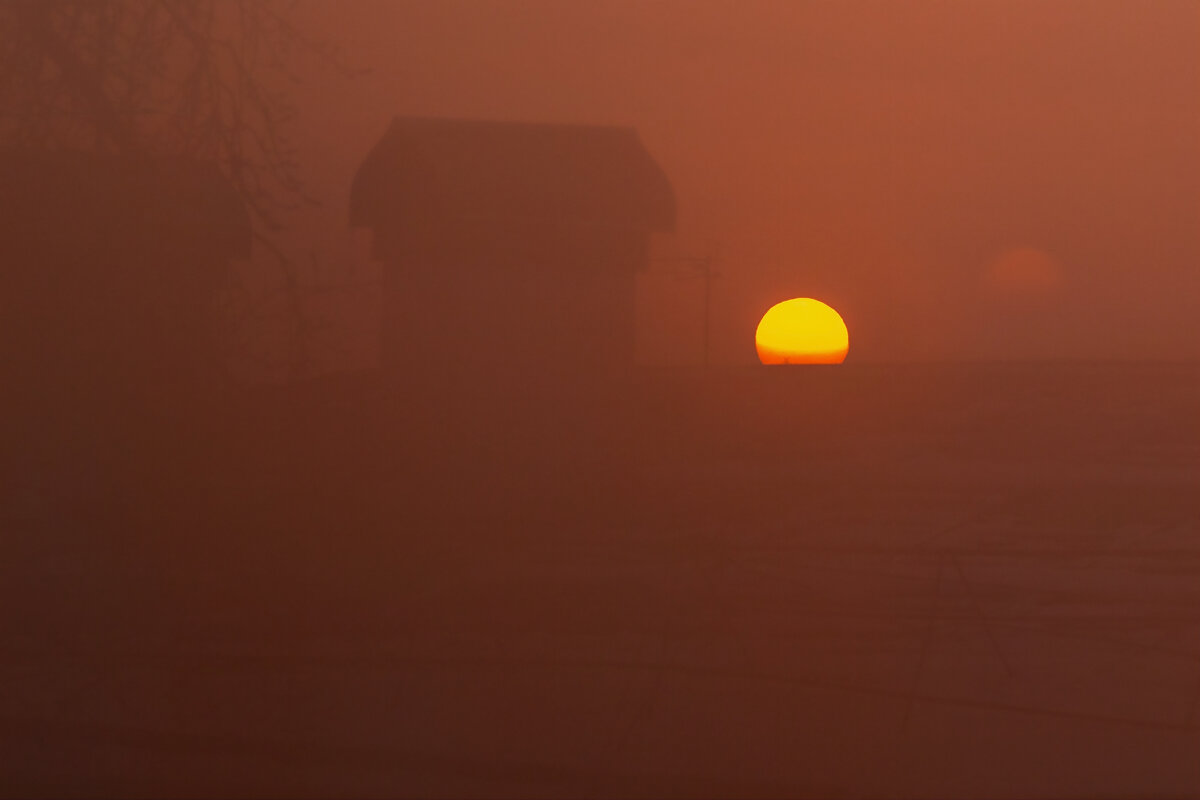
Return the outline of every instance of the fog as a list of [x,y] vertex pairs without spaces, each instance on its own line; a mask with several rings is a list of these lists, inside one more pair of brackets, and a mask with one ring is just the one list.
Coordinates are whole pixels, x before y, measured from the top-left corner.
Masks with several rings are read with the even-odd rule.
[[[0,797],[1192,797],[1200,790],[1200,336],[1198,4],[1157,2],[416,2],[17,0],[0,7],[0,640]],[[766,309],[789,298],[817,298],[841,313],[850,341],[844,364],[759,364],[754,332]],[[772,355],[840,358],[841,338],[821,345]]]
[[[721,363],[753,363],[752,328],[767,306],[792,295],[821,296],[845,314],[854,336],[851,358],[871,361],[1000,358],[1194,358],[1198,349],[1189,323],[1196,310],[1197,208],[1200,75],[1194,54],[1197,13],[1195,3],[1060,2],[894,3],[699,3],[359,3],[334,10],[320,2],[306,9],[315,25],[352,49],[354,60],[372,71],[348,90],[335,82],[313,86],[311,163],[332,198],[342,198],[357,161],[397,114],[634,126],[673,182],[680,202],[678,234],[660,245],[663,256],[720,254],[722,278],[712,312],[714,357]],[[643,359],[659,363],[695,363],[702,310],[696,283],[660,267],[641,278]],[[1062,266],[1065,288],[1035,313],[989,295],[981,277],[990,262],[1013,247],[1044,250]]]

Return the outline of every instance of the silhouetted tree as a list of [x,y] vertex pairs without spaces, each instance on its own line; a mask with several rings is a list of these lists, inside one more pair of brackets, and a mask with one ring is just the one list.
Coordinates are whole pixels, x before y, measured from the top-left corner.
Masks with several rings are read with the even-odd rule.
[[340,68],[338,54],[326,44],[309,38],[294,24],[293,4],[284,0],[6,0],[0,4],[0,145],[80,149],[129,157],[178,155],[218,164],[247,207],[253,221],[255,242],[276,258],[283,272],[282,291],[295,293],[294,266],[277,242],[286,212],[312,201],[305,193],[288,133],[296,112],[288,90],[296,83],[299,60],[313,56]]

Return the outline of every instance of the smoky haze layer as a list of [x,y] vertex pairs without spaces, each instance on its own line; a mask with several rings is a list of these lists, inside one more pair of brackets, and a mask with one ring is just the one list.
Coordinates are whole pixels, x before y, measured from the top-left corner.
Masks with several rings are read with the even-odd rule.
[[[75,149],[5,142],[0,158],[0,797],[1023,797],[1200,796],[1200,366],[1197,362],[1197,4],[1148,2],[448,2],[303,2],[279,19],[330,38],[370,74],[318,69],[293,87],[295,153],[316,199],[265,230],[238,160],[89,148],[68,114]],[[61,23],[0,46],[0,80],[66,78],[70,114],[97,113],[86,92],[114,86],[75,69],[8,70],[9,59],[90,26],[204,13],[205,3],[63,2],[0,6]],[[850,334],[849,364],[755,365],[754,329],[766,309],[787,298],[818,298],[841,312]],[[52,63],[156,64],[122,35],[119,47],[45,48]],[[169,117],[186,144],[209,130]]]
[[[873,360],[967,358],[1194,358],[1197,352],[1189,321],[1197,311],[1197,207],[1198,74],[1194,48],[1198,12],[1194,3],[1054,2],[907,3],[521,3],[498,6],[448,3],[357,4],[351,9],[309,8],[310,17],[354,45],[373,74],[307,119],[329,167],[315,167],[336,188],[395,114],[633,125],[676,186],[680,211],[678,236],[660,247],[666,255],[720,255],[711,314],[713,356],[720,362],[753,362],[753,326],[767,307],[790,296],[817,296],[842,311],[855,339],[856,356]],[[667,274],[667,263],[640,278],[642,360],[675,364],[700,361],[702,283],[690,275]],[[993,290],[988,266],[1007,252],[1023,248],[1042,251],[1060,267],[1061,290],[1037,305]]]

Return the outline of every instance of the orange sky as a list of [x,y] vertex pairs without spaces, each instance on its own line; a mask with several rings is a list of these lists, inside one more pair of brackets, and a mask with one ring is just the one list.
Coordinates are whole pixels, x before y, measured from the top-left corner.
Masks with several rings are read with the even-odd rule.
[[[302,89],[300,146],[331,240],[344,226],[347,191],[355,167],[395,114],[633,125],[673,180],[679,200],[680,230],[663,251],[702,254],[716,241],[723,255],[713,303],[713,358],[720,363],[754,363],[753,329],[765,308],[791,295],[817,296],[838,308],[851,330],[851,361],[980,357],[1200,357],[1200,289],[1200,3],[1115,0],[754,2],[747,0],[477,2],[370,0],[342,3],[310,0],[304,17],[372,73],[352,81],[317,75]],[[678,278],[651,278],[643,283],[642,355],[653,362],[698,359],[700,300],[697,285]],[[1012,252],[1041,251],[1033,260],[1058,270],[1051,281],[1038,280],[1027,297],[992,280],[997,260]]]

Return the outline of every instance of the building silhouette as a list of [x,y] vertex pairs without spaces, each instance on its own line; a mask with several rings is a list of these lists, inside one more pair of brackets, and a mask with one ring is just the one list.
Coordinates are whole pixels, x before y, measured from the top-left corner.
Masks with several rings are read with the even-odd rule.
[[20,515],[73,532],[123,529],[121,509],[147,509],[166,497],[147,488],[154,479],[186,486],[185,458],[178,446],[193,428],[189,422],[208,410],[206,389],[220,368],[215,336],[219,317],[216,306],[227,279],[230,258],[250,254],[250,222],[242,200],[215,167],[185,160],[103,156],[78,152],[0,149],[0,379],[5,387],[0,420],[0,504]]
[[8,149],[0,152],[0,329],[0,347],[6,371],[19,372],[21,381],[38,387],[95,392],[120,391],[141,385],[184,379],[212,366],[215,303],[227,277],[230,258],[250,255],[250,221],[241,200],[215,167],[181,159],[124,158],[75,152]]
[[556,391],[619,381],[633,365],[635,274],[646,266],[650,235],[674,228],[675,206],[671,184],[631,128],[418,118],[398,118],[366,158],[353,181],[350,224],[372,229],[375,254],[386,263],[381,353],[384,368],[415,386],[457,391]]

